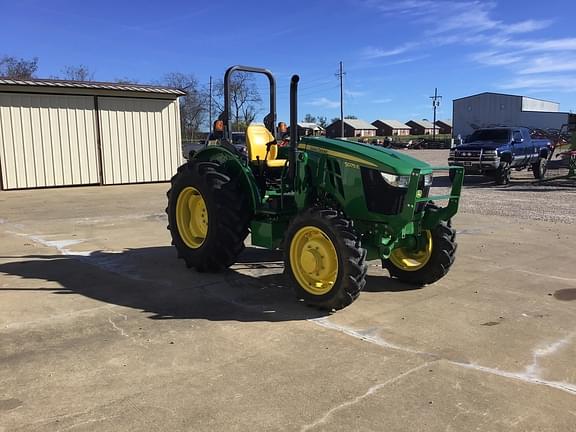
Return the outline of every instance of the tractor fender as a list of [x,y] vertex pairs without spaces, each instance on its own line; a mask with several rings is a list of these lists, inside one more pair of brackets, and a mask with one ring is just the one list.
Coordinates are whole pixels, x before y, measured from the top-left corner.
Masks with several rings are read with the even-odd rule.
[[237,155],[221,146],[213,145],[215,146],[208,146],[196,152],[190,162],[197,161],[212,161],[217,162],[225,167],[225,172],[239,182],[250,198],[250,206],[252,211],[255,211],[261,201],[260,193],[257,187],[256,181],[250,169],[244,161]]

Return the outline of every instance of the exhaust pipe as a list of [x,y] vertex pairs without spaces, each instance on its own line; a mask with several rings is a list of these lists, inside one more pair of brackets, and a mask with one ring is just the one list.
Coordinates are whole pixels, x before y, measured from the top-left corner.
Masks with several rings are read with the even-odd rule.
[[295,176],[298,140],[298,129],[297,118],[298,114],[297,105],[297,95],[299,76],[294,74],[291,79],[290,88],[290,143],[289,166],[289,178],[293,185],[294,184]]

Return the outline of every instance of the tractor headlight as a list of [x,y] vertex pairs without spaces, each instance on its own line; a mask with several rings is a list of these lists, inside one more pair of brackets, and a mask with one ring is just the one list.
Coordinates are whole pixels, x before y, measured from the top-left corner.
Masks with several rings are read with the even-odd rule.
[[429,174],[425,174],[424,177],[424,186],[427,187],[431,186],[433,181],[433,174],[431,173]]
[[390,186],[402,188],[407,188],[409,184],[410,180],[410,176],[400,176],[383,172],[380,172],[380,173],[382,177]]

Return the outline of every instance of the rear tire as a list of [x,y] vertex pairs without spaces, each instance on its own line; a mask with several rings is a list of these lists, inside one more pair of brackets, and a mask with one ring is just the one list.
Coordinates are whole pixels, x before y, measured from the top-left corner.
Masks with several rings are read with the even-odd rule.
[[339,211],[326,208],[311,208],[296,216],[290,226],[286,234],[284,252],[285,271],[293,285],[296,296],[309,304],[325,310],[337,310],[346,307],[358,297],[366,282],[365,278],[367,270],[366,260],[366,250],[361,247],[360,238],[353,229],[352,223]]
[[505,185],[510,183],[511,174],[511,170],[510,163],[508,162],[502,162],[498,169],[497,168],[495,179],[497,185]]
[[[168,200],[167,214],[169,223],[168,228],[172,237],[172,243],[177,249],[179,258],[183,259],[188,267],[194,267],[200,272],[217,272],[231,266],[244,248],[244,241],[247,235],[251,212],[248,198],[237,182],[224,172],[219,163],[192,161],[180,166],[177,173],[171,180],[171,189],[167,192]],[[204,201],[202,205],[196,205],[193,200],[187,209],[187,203],[178,203],[181,195],[183,200],[190,196],[192,190],[192,199]],[[197,214],[199,208],[203,213],[201,220]],[[203,225],[203,229],[197,227]]]
[[544,179],[547,168],[547,164],[548,160],[547,158],[540,158],[538,162],[532,164],[532,168],[533,174],[535,179]]
[[400,268],[394,263],[392,259],[383,260],[383,266],[387,268],[391,276],[399,279],[400,281],[416,285],[422,285],[434,283],[446,275],[450,269],[455,259],[455,254],[457,247],[457,243],[455,242],[456,234],[455,230],[450,226],[449,222],[442,221],[432,230],[430,230],[431,242],[431,252],[425,265],[415,270],[409,270]]

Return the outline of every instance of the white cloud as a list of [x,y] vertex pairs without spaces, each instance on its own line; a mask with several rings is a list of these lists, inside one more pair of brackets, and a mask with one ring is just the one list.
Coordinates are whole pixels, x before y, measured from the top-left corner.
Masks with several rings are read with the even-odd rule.
[[561,62],[557,56],[541,56],[543,57],[532,58],[529,60],[528,67],[520,69],[517,73],[522,75],[529,74],[538,74],[556,72],[561,72],[576,71],[576,58],[565,58]]
[[415,43],[406,43],[398,47],[390,49],[385,49],[373,47],[367,47],[364,49],[362,54],[364,58],[371,59],[394,56],[401,54],[413,48],[418,45]]
[[572,51],[576,50],[576,38],[565,38],[561,39],[527,40],[511,40],[502,42],[502,44],[522,49],[531,52],[536,52],[540,51],[544,52],[549,51]]
[[507,83],[502,84],[500,88],[509,90],[512,89],[530,89],[542,91],[561,91],[576,92],[576,77],[572,76],[549,76],[545,77],[525,77],[517,78]]
[[381,98],[379,99],[374,99],[370,101],[373,103],[380,104],[384,104],[392,102],[392,99],[390,98]]
[[361,91],[347,90],[345,88],[344,93],[346,95],[352,97],[358,97],[363,96],[367,93]]
[[328,108],[336,108],[340,106],[340,102],[338,101],[331,100],[327,98],[323,97],[320,97],[306,103],[306,105],[319,106],[319,107]]
[[516,54],[509,53],[505,53],[494,51],[483,51],[471,55],[470,58],[474,61],[481,64],[494,66],[503,65],[508,65],[520,62],[525,59],[524,57]]
[[535,31],[544,29],[550,26],[554,22],[551,20],[526,20],[513,24],[509,25],[503,29],[504,33],[512,34],[527,33]]
[[[367,0],[366,4],[381,12],[388,19],[409,20],[416,25],[420,25],[422,30],[414,35],[414,40],[391,48],[380,48],[372,46],[363,51],[364,58],[371,59],[393,57],[413,51],[428,52],[433,48],[455,45],[474,47],[477,52],[468,55],[467,60],[482,65],[507,69],[514,78],[500,86],[505,89],[532,89],[537,91],[548,90],[571,92],[576,90],[576,76],[557,76],[558,73],[568,73],[576,71],[576,37],[556,38],[528,37],[528,35],[548,28],[553,24],[554,20],[536,18],[514,21],[513,16],[496,15],[498,11],[496,1],[471,0],[401,0],[393,2],[389,0]],[[392,58],[388,64],[401,64],[416,59],[415,58]]]

